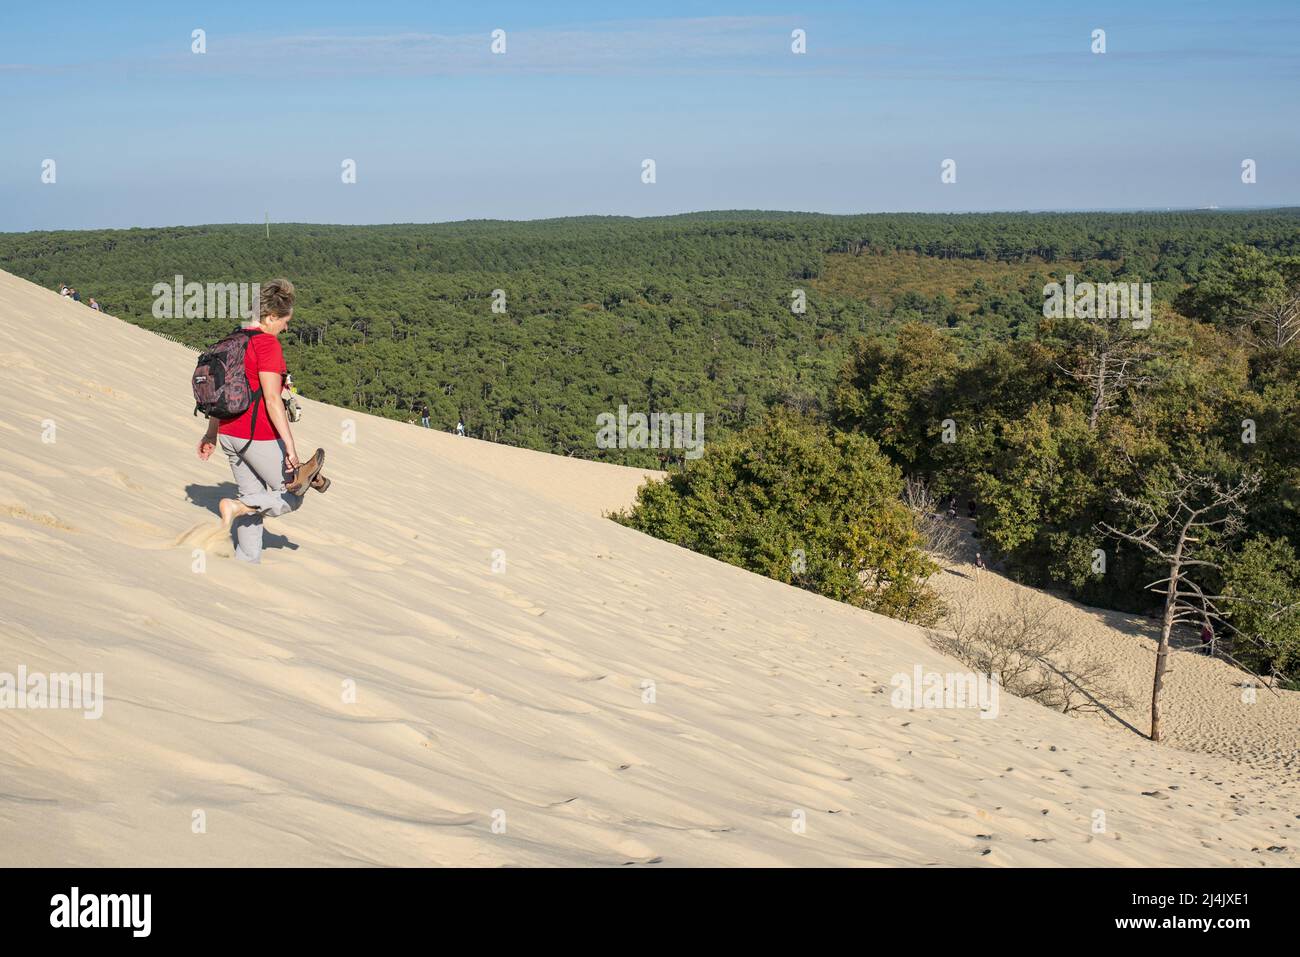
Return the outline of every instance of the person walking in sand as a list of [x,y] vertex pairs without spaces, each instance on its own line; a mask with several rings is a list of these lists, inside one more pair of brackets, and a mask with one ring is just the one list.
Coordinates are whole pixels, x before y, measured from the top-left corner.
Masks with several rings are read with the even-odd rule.
[[302,419],[302,409],[297,397],[297,390],[292,378],[292,374],[285,372],[281,398],[285,406],[290,422],[295,424]]
[[431,428],[430,411],[427,404],[421,405],[420,414],[421,426],[425,428]]
[[295,296],[293,284],[282,278],[261,285],[257,314],[242,327],[250,334],[243,362],[248,385],[256,397],[245,413],[230,419],[209,418],[207,429],[198,446],[198,458],[206,461],[218,445],[226,455],[238,487],[238,497],[222,499],[218,506],[224,526],[235,530],[237,560],[259,563],[263,545],[263,516],[279,516],[299,508],[310,486],[324,493],[330,482],[320,473],[325,452],[318,448],[307,462],[300,462],[285,406],[279,399],[287,369],[278,336],[286,329],[292,317]]

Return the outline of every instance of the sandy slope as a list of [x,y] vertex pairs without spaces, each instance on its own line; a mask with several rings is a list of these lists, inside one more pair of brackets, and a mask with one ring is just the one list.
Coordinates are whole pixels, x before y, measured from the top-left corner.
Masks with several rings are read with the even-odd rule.
[[[616,468],[499,448],[308,403],[299,438],[326,447],[335,489],[277,523],[266,563],[256,570],[228,560],[229,546],[209,533],[213,503],[230,478],[223,462],[198,463],[191,450],[200,430],[185,402],[191,353],[9,276],[0,276],[0,670],[103,671],[107,704],[98,722],[71,711],[0,711],[0,864],[723,864],[1002,865],[1295,864],[1300,857],[1300,807],[1294,786],[1220,757],[1163,748],[1005,696],[995,720],[969,710],[892,708],[889,678],[914,666],[957,671],[914,630],[658,542],[599,518],[599,510],[629,499],[641,475]],[[341,443],[340,420],[356,420],[356,444]],[[206,571],[194,572],[194,543],[208,544]],[[205,812],[207,833],[192,833],[194,811]],[[58,427],[54,444],[41,442],[44,420]],[[505,573],[492,572],[493,550],[505,551]],[[356,703],[343,701],[343,682],[356,682]]]
[[[1226,756],[1271,775],[1283,784],[1300,779],[1300,692],[1267,690],[1262,687],[1244,693],[1243,684],[1251,677],[1223,660],[1178,650],[1178,638],[1195,643],[1200,639],[1193,631],[1175,638],[1175,650],[1166,676],[1162,708],[1165,743],[1177,748]],[[977,575],[972,563],[975,543],[967,539],[965,562],[953,565],[930,580],[953,610],[963,604],[969,617],[1012,614],[1019,600],[1028,600],[1048,609],[1053,621],[1068,635],[1073,653],[1095,653],[1113,665],[1111,716],[1098,712],[1095,719],[1107,727],[1125,734],[1149,732],[1151,689],[1160,622],[1142,616],[1089,607],[1027,587],[991,570]],[[961,518],[957,521],[968,531],[973,525]]]

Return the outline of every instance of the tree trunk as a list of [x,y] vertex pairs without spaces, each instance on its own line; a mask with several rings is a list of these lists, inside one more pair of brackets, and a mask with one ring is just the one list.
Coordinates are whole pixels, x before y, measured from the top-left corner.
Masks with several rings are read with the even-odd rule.
[[[1158,743],[1161,739],[1160,718],[1160,699],[1170,651],[1170,639],[1176,611],[1177,586],[1181,562],[1176,559],[1171,565],[1171,571],[1162,626],[1161,636],[1157,648],[1151,707],[1151,724],[1150,739]],[[1181,546],[1176,554],[1181,554]]]
[[1090,431],[1096,432],[1100,413],[1105,402],[1105,382],[1107,357],[1104,352],[1100,356],[1094,402],[1090,413],[1089,424]]

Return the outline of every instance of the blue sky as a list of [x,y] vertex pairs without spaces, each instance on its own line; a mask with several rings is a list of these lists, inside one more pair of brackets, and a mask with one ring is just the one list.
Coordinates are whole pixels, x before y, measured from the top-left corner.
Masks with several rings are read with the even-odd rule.
[[[1293,2],[1011,2],[652,3],[354,3],[105,3],[5,5],[0,49],[0,231],[261,221],[364,223],[603,214],[653,215],[703,209],[756,208],[845,212],[1300,205],[1300,5]],[[1256,160],[1258,182],[1241,183],[1241,161]],[[807,54],[790,52],[794,29],[807,31]],[[956,160],[957,183],[940,182],[940,163]],[[489,52],[494,29],[506,31],[506,54]],[[207,53],[190,52],[194,29],[206,30]],[[657,183],[640,181],[645,158],[656,160]],[[357,183],[341,182],[343,160],[357,163]],[[57,182],[41,183],[42,162],[55,160]],[[1106,54],[1089,50],[1097,27],[1106,32]]]

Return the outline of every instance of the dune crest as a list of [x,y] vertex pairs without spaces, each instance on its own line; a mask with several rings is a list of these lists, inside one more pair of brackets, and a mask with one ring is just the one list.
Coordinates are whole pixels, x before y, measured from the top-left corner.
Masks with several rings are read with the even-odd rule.
[[0,504],[0,671],[103,673],[103,716],[92,721],[78,709],[0,710],[0,846],[9,865],[299,865],[1295,865],[1300,858],[1297,784],[1221,757],[1161,747],[1003,695],[995,720],[969,708],[894,708],[894,675],[964,670],[929,647],[922,630],[832,602],[646,537],[600,517],[629,502],[646,472],[480,443],[305,400],[300,442],[326,448],[334,488],[267,527],[265,564],[256,569],[234,562],[216,529],[216,501],[232,488],[225,461],[198,462],[193,450],[202,429],[186,398],[192,351],[0,273]]

